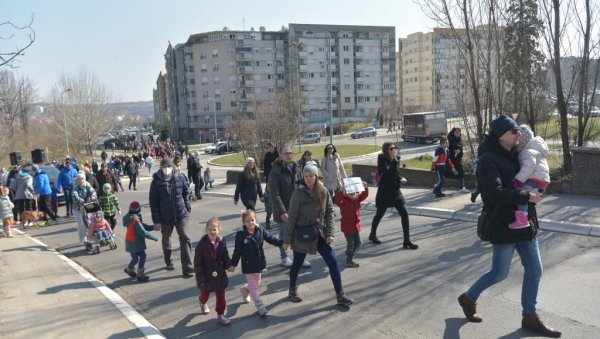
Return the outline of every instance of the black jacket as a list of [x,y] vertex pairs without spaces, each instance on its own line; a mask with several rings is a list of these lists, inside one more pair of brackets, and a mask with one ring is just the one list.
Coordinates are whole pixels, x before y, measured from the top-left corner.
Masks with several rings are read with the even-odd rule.
[[292,194],[298,185],[296,181],[300,173],[299,168],[295,162],[291,162],[291,171],[284,164],[281,159],[277,159],[273,164],[273,168],[270,172],[268,181],[273,218],[276,222],[282,222],[281,214],[287,213]]
[[243,228],[236,233],[235,246],[232,258],[232,266],[237,266],[241,257],[242,260],[242,274],[257,273],[261,273],[266,267],[266,261],[263,247],[264,241],[275,246],[281,247],[284,241],[270,235],[267,231],[257,226],[254,233],[251,237],[246,230],[245,225]]
[[[456,167],[457,164],[461,164],[463,156],[463,145],[461,137],[457,137],[454,133],[457,128],[453,128],[447,136],[449,143],[449,148],[448,146],[449,154],[449,158]],[[456,154],[455,150],[460,150],[460,153]]]
[[264,196],[260,180],[257,178],[247,178],[244,174],[243,170],[239,175],[234,195],[234,200],[237,202],[241,196],[242,201],[246,202],[248,201],[252,201],[256,202],[257,198],[257,195],[262,198],[264,198]]
[[271,152],[267,152],[264,156],[263,163],[263,175],[265,176],[267,183],[268,181],[270,172],[272,168],[273,164],[274,161],[278,159],[279,155],[277,151],[276,151],[272,153]]
[[179,221],[188,216],[191,211],[191,207],[189,199],[189,193],[186,178],[180,173],[174,170],[168,181],[164,178],[163,172],[160,170],[153,174],[153,179],[150,186],[149,199],[153,224],[174,224]]
[[[529,220],[532,226],[521,229],[509,229],[508,225],[515,220],[515,212],[518,204],[528,203],[529,193],[523,189],[512,189],[512,180],[519,170],[518,154],[515,148],[508,151],[500,145],[497,138],[486,135],[484,141],[479,147],[479,159],[476,173],[478,186],[480,190],[485,209],[491,219],[491,244],[504,244],[532,240],[536,237],[539,225],[534,204],[529,203]],[[496,213],[493,212],[498,205]]]
[[398,159],[393,159],[390,161],[385,157],[383,153],[378,154],[378,170],[382,175],[378,188],[376,199],[376,207],[394,207],[399,202],[405,205],[405,200],[400,189],[400,181],[399,164]]

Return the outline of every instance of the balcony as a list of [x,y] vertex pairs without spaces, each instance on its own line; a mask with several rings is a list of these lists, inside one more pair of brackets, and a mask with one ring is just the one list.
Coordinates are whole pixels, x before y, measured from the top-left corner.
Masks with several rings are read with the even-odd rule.
[[301,71],[307,71],[308,69],[308,65],[300,65],[299,68]]
[[286,71],[284,66],[277,66],[276,69],[276,73],[285,73],[285,71]]
[[282,53],[276,53],[275,58],[279,60],[284,59],[284,54]]
[[383,67],[383,71],[389,71],[390,69],[390,65],[386,64],[384,64]]
[[355,52],[355,58],[364,58],[364,52]]
[[282,80],[280,79],[276,81],[276,85],[279,87],[284,86],[286,86],[286,80]]
[[355,66],[356,70],[364,70],[365,68],[365,66],[361,64],[356,64]]

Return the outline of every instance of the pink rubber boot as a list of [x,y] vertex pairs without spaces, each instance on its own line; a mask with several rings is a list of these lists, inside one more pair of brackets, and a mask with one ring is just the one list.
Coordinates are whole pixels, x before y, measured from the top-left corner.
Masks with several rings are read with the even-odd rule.
[[511,229],[520,229],[524,228],[529,227],[528,213],[526,212],[520,211],[516,211],[515,214],[515,221],[509,225],[510,230]]

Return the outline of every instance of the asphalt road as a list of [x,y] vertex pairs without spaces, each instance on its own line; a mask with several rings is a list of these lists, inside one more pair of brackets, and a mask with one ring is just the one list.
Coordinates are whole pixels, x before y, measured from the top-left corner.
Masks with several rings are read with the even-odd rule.
[[[233,320],[233,325],[226,329],[216,323],[214,311],[214,295],[209,302],[211,315],[200,315],[194,278],[182,278],[178,250],[174,251],[175,271],[165,271],[160,243],[149,241],[147,272],[151,278],[148,283],[136,283],[122,272],[130,258],[123,248],[124,227],[117,225],[118,250],[104,250],[99,255],[89,255],[79,246],[74,246],[77,237],[73,221],[32,231],[32,235],[69,256],[117,292],[169,338],[186,338],[206,335],[228,338],[250,335],[265,338],[305,336],[335,338],[380,337],[403,338],[521,338],[530,335],[521,330],[520,284],[523,271],[516,256],[509,278],[485,292],[478,302],[478,309],[485,322],[478,324],[467,323],[455,298],[490,266],[490,246],[482,244],[476,237],[475,224],[411,216],[412,241],[421,247],[415,251],[401,249],[402,235],[399,217],[390,209],[380,225],[378,234],[384,244],[376,246],[366,242],[354,259],[362,266],[357,269],[342,269],[344,289],[356,302],[348,312],[336,307],[333,288],[323,261],[318,256],[308,256],[314,267],[302,270],[299,281],[303,303],[293,304],[286,300],[289,278],[285,269],[279,265],[279,254],[277,249],[265,243],[268,265],[260,289],[269,312],[266,318],[257,317],[253,304],[242,304],[238,288],[245,281],[239,269],[230,276],[230,285],[226,294],[228,305],[226,315]],[[599,244],[596,238],[544,232],[540,239],[540,247],[545,268],[538,301],[539,313],[548,324],[562,330],[566,338],[600,338],[600,296],[597,292],[598,272],[594,269],[600,259]],[[232,199],[205,195],[204,199],[193,203],[191,235],[195,244],[204,233],[204,224],[209,217],[218,216],[223,222],[223,231],[231,254],[233,244],[232,233],[241,226],[240,205],[234,207]],[[142,214],[147,222],[151,221],[147,201],[149,180],[143,180],[137,191],[128,191],[118,194],[123,211],[131,200],[138,199],[142,204]],[[345,240],[338,231],[335,246],[341,264],[344,260]],[[362,237],[367,237],[373,213],[365,210]],[[259,221],[264,219],[263,211],[259,210]],[[177,248],[177,236],[173,235],[174,247]]]

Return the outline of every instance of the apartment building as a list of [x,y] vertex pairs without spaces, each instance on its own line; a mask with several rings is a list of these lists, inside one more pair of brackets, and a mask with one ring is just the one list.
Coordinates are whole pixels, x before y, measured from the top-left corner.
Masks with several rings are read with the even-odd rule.
[[161,125],[166,126],[170,126],[168,111],[167,98],[167,83],[165,74],[161,71],[158,76],[156,83],[156,87],[153,91],[154,117],[154,121]]
[[[399,47],[398,58],[398,86],[400,86],[401,110],[405,113],[425,111],[445,111],[451,114],[463,112],[469,93],[467,85],[465,62],[458,45],[450,29],[442,28],[434,28],[433,32],[425,33],[419,32],[411,34],[398,40]],[[458,34],[464,34],[463,30],[458,30]]]
[[313,123],[328,123],[332,114],[335,124],[343,119],[373,120],[379,113],[389,115],[396,108],[396,87],[395,28],[386,26],[358,26],[290,24],[288,29],[284,27],[278,31],[267,31],[262,27],[257,31],[232,31],[227,29],[191,35],[185,43],[174,46],[170,43],[165,54],[167,104],[171,127],[171,134],[177,139],[208,141],[230,137],[228,128],[237,112],[253,112],[257,102],[276,104],[278,95],[287,95],[293,107],[306,125]]

